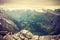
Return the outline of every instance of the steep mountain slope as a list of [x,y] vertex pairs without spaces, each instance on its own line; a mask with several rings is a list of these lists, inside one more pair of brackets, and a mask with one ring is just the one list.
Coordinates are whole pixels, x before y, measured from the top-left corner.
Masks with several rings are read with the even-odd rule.
[[[60,20],[59,22],[60,18],[60,15],[58,11],[57,10],[59,9],[53,10],[47,9],[49,10],[45,10],[42,12],[38,12],[34,10],[33,11],[29,10],[13,10],[11,11],[7,10],[6,12],[9,16],[12,21],[17,25],[20,30],[22,29],[26,29],[29,30],[35,34],[44,35],[57,34],[60,34],[59,32],[60,32],[60,31],[59,31],[60,29],[59,25],[60,27]],[[59,28],[59,30],[56,29],[58,29]],[[57,23],[57,21],[58,21],[58,22]],[[56,30],[57,30],[57,31],[56,31]]]
[[5,14],[3,10],[0,10],[0,36],[2,33],[2,36],[5,32],[5,31],[14,33],[18,31],[19,30],[15,24],[15,23],[12,22],[7,15],[8,14]]

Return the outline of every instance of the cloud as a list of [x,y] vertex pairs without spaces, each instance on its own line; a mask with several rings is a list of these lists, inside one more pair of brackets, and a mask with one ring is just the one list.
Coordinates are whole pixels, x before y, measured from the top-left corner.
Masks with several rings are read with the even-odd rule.
[[53,1],[57,4],[55,5],[60,5],[60,0],[55,0]]
[[60,0],[50,0],[53,4],[54,5],[59,5],[60,7]]
[[25,4],[23,5],[27,4],[30,5],[28,4],[39,5],[60,5],[60,0],[0,0],[0,4],[6,4],[4,3],[11,4],[9,3],[14,4]]
[[6,3],[9,3],[11,1],[9,0],[0,0],[0,5],[2,5]]
[[0,0],[0,4],[4,4],[6,1],[7,0]]
[[[4,2],[1,2],[1,0],[0,0],[0,3],[2,3],[0,4],[0,8],[11,8],[11,9],[14,8],[15,9],[15,8],[18,8],[18,9],[21,8],[21,9],[24,9],[24,8],[32,8],[33,9],[51,8],[51,9],[60,8],[60,0],[6,0],[6,1],[4,0]],[[1,5],[1,4],[3,4]]]

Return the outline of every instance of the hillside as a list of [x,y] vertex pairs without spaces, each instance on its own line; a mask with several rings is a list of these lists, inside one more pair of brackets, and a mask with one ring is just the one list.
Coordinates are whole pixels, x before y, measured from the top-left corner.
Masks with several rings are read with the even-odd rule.
[[44,35],[58,34],[60,34],[60,30],[59,32],[60,28],[59,25],[60,27],[60,20],[59,22],[60,18],[60,13],[59,9],[52,10],[48,9],[49,10],[43,10],[43,12],[40,12],[33,10],[34,11],[30,10],[11,10],[13,11],[6,10],[6,14],[8,14],[10,19],[16,24],[19,29],[19,30],[26,29],[32,32],[33,34]]

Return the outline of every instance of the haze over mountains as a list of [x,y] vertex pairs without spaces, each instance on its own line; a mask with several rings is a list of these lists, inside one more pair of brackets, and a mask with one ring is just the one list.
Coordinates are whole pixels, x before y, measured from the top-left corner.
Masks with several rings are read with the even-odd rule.
[[[59,22],[60,18],[60,9],[51,10],[49,9],[47,10],[42,11],[44,12],[38,12],[34,10],[33,11],[31,10],[13,10],[11,11],[7,10],[6,12],[9,16],[11,20],[15,23],[20,30],[22,29],[26,29],[29,30],[35,34],[41,35],[45,35],[56,34],[60,34],[60,26],[59,28],[60,24],[60,20]],[[54,15],[54,13],[55,13],[55,14]],[[59,15],[56,15],[57,14]]]

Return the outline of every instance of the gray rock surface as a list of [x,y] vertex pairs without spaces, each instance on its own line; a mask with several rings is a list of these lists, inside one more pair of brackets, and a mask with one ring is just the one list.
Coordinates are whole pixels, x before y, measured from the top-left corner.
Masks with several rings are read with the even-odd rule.
[[42,36],[34,35],[30,32],[27,30],[21,30],[20,32],[13,34],[8,34],[5,36],[3,37],[7,40],[60,40],[60,35],[54,35]]
[[14,33],[17,32],[19,30],[15,24],[15,23],[12,22],[9,18],[7,14],[1,10],[0,11],[0,35],[4,33],[5,33],[7,32],[5,31]]

